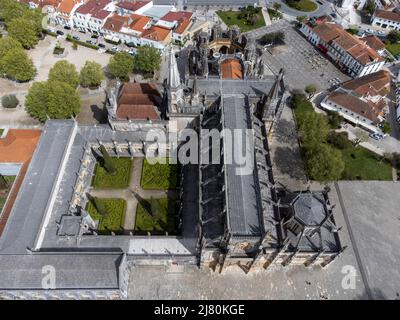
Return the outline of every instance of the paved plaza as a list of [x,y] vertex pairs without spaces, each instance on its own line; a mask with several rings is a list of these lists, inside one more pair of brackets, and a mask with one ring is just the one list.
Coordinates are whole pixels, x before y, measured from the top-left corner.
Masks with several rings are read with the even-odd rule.
[[285,82],[289,89],[299,89],[303,90],[309,84],[315,84],[320,91],[326,90],[333,85],[329,81],[337,78],[342,82],[351,78],[344,74],[318,51],[288,22],[284,20],[280,20],[270,26],[251,31],[247,34],[252,38],[259,39],[265,34],[280,31],[284,32],[285,36],[285,44],[265,50],[263,54],[263,60],[265,64],[273,73],[277,74],[282,67],[285,71]]

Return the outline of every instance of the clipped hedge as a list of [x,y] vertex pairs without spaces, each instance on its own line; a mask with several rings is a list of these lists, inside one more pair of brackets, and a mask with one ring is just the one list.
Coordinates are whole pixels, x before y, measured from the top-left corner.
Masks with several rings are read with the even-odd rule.
[[16,97],[16,96],[12,94],[10,95],[3,96],[2,101],[2,106],[5,108],[12,109],[17,107],[19,103],[19,101]]
[[87,43],[83,41],[73,39],[71,35],[67,35],[66,40],[70,42],[75,43],[79,45],[87,47],[93,49],[98,50],[99,48],[99,46]]

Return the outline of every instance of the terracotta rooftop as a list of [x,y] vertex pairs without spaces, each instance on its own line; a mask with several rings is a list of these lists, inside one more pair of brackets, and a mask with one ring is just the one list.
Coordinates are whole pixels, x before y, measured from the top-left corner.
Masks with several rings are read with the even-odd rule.
[[118,119],[158,120],[161,119],[157,111],[157,107],[160,97],[160,95],[155,85],[151,83],[125,83],[122,87],[118,96],[118,103],[116,115]]
[[70,14],[75,5],[80,1],[77,0],[62,0],[59,5],[57,9],[57,11],[65,14]]
[[179,11],[173,12],[175,11],[170,11],[160,19],[165,21],[172,22],[183,20],[190,20],[193,14],[192,12],[183,11]]
[[368,46],[374,50],[377,51],[383,50],[385,48],[385,44],[377,37],[373,35],[372,35],[361,38],[360,39],[360,40],[365,41]]
[[399,22],[400,22],[400,14],[392,11],[378,10],[376,10],[374,14],[375,16],[380,18],[383,19]]
[[148,94],[159,95],[159,93],[155,84],[151,83],[124,83],[124,84],[121,89],[119,95],[120,96],[124,94]]
[[132,22],[129,27],[133,30],[140,32],[143,32],[144,28],[151,20],[151,18],[145,16],[134,14],[132,14],[131,17],[133,21]]
[[223,61],[222,61],[220,65],[222,77],[224,79],[243,79],[242,65],[238,59],[227,59]]
[[90,14],[94,17],[100,19],[104,19],[111,13],[103,9],[112,1],[108,0],[90,0],[84,4],[77,9],[76,12],[82,14]]
[[128,105],[122,104],[124,105],[119,105],[117,111],[117,119],[148,120],[160,120],[160,117],[156,111],[156,107],[149,105]]
[[151,28],[144,30],[141,36],[143,38],[144,38],[156,41],[163,41],[167,38],[171,31],[172,30],[158,26],[152,26]]
[[361,116],[370,120],[375,123],[379,122],[378,116],[382,113],[384,106],[385,108],[385,103],[382,99],[377,103],[373,103],[370,101],[365,101],[353,95],[344,92],[336,91],[327,96],[329,100]]
[[129,21],[129,17],[123,17],[119,15],[116,14],[108,18],[105,23],[103,27],[105,29],[116,32],[119,32],[124,25]]
[[383,61],[382,57],[373,49],[371,48],[357,37],[350,34],[346,31],[340,26],[334,23],[324,22],[313,27],[313,31],[324,41],[328,43],[335,43],[363,65],[366,65],[374,61]]
[[356,79],[347,81],[342,86],[342,88],[349,90],[355,91],[358,95],[363,96],[377,96],[375,95],[386,96],[390,91],[391,77],[389,72],[385,70],[380,70],[380,71],[370,74],[361,77]]
[[0,163],[21,163],[22,165],[18,176],[14,183],[10,194],[9,195],[8,200],[0,216],[0,236],[3,231],[5,225],[7,221],[21,185],[33,154],[35,150],[41,134],[41,130],[22,130],[10,129],[5,138],[0,139]]
[[183,19],[185,20],[180,20],[178,25],[174,32],[178,34],[181,34],[186,31],[186,30],[189,26],[191,22],[191,20],[189,19]]
[[118,3],[117,2],[117,6],[124,9],[131,11],[135,11],[141,8],[149,3],[151,1],[133,1],[135,2],[129,1],[122,1]]

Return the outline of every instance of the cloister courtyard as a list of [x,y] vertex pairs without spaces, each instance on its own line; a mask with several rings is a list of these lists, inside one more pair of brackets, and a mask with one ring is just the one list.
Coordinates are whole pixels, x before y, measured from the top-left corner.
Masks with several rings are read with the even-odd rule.
[[147,159],[138,157],[131,158],[125,157],[113,157],[109,159],[116,169],[116,173],[112,175],[100,161],[96,165],[92,179],[91,189],[88,195],[88,200],[87,210],[93,219],[98,221],[97,232],[101,234],[126,234],[145,235],[149,234],[158,235],[175,235],[179,233],[178,222],[178,212],[176,203],[179,196],[178,190],[179,174],[179,165],[169,163],[168,159],[164,159],[164,163],[151,164]]

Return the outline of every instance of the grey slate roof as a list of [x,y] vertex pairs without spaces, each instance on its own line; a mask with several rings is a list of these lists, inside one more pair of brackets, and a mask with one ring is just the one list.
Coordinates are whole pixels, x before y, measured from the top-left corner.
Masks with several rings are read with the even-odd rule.
[[26,253],[26,248],[33,246],[36,237],[41,224],[44,213],[49,203],[49,197],[53,190],[67,146],[74,128],[72,120],[48,122],[44,128],[43,133],[33,156],[28,170],[3,233],[0,239],[0,253]]
[[13,255],[0,255],[0,289],[42,289],[42,280],[46,273],[41,269],[45,266],[52,266],[55,270],[55,281],[56,289],[72,289],[111,288],[118,288],[118,266],[122,255],[114,254],[101,255],[99,254],[53,254]]
[[[249,172],[244,172],[240,165],[236,164],[234,155],[232,163],[226,163],[225,157],[225,174],[226,184],[228,220],[232,234],[237,235],[252,235],[256,236],[262,234],[260,202],[259,199],[259,189],[257,186],[254,170],[254,146],[253,135],[250,134],[248,144],[244,135],[242,137],[242,151],[236,148],[238,142],[234,142],[234,146],[233,153],[238,153],[250,155],[247,165],[251,165]],[[223,96],[223,120],[224,128],[231,129],[250,129],[249,111],[244,96]],[[226,144],[223,149],[227,152]]]

